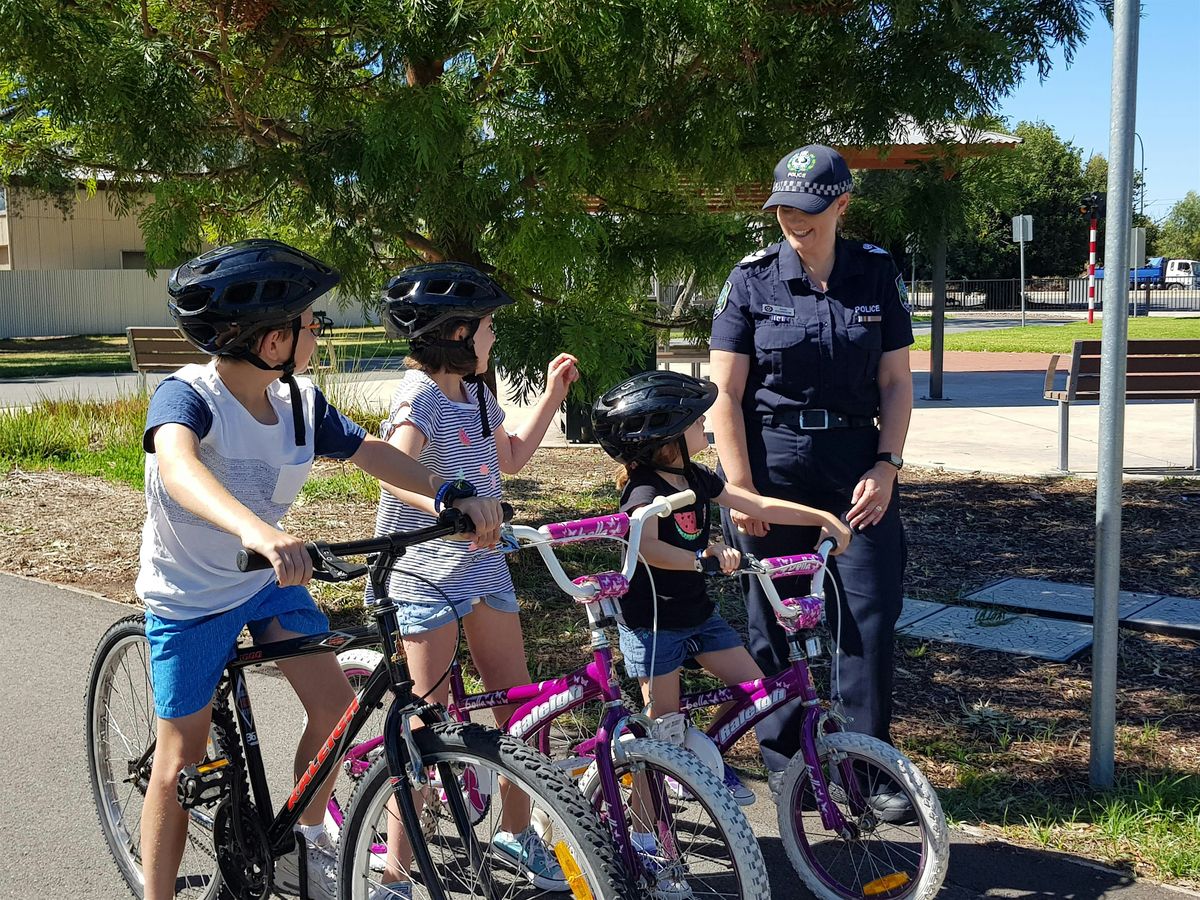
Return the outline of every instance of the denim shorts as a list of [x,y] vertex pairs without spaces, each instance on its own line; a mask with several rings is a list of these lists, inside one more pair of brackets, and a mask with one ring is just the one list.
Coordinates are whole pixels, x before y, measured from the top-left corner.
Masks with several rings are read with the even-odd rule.
[[456,620],[455,611],[460,619],[469,614],[475,605],[482,602],[494,610],[516,614],[520,610],[515,592],[498,592],[455,602],[453,611],[445,602],[428,602],[396,601],[397,614],[401,636],[411,636],[433,631]]
[[692,628],[682,629],[660,629],[657,633],[657,646],[654,642],[655,631],[647,628],[629,628],[619,625],[619,641],[627,675],[632,678],[651,678],[650,668],[652,651],[654,655],[653,676],[668,674],[680,668],[688,657],[743,646],[742,637],[715,611],[706,621]]
[[238,637],[243,627],[247,626],[256,642],[276,618],[282,628],[300,635],[317,634],[329,630],[328,620],[320,611],[304,586],[279,587],[272,581],[249,600],[227,611],[203,617],[179,620],[161,618],[146,612],[146,631],[150,646],[151,674],[156,714],[163,719],[180,718],[197,712],[210,703],[225,666],[235,656]]

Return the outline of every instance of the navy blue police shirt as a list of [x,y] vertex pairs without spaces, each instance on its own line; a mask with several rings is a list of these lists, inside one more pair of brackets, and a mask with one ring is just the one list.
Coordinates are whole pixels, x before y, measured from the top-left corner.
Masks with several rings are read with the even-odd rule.
[[872,417],[879,414],[880,396],[877,375],[881,354],[913,344],[913,333],[904,282],[889,254],[876,246],[837,238],[834,266],[825,293],[813,288],[794,249],[783,240],[745,258],[735,266],[721,292],[714,311],[710,348],[749,356],[750,366],[743,402],[744,414],[757,416],[807,409],[825,409],[845,415]]

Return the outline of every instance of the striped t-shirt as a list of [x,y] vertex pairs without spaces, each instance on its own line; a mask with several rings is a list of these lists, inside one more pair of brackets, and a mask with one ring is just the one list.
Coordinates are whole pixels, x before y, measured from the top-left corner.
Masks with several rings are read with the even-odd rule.
[[[424,372],[410,370],[392,396],[389,417],[382,423],[381,436],[386,440],[402,422],[416,426],[427,440],[418,460],[431,470],[446,479],[464,478],[475,486],[480,497],[500,498],[501,484],[495,437],[483,438],[475,384],[466,387],[470,402],[452,402]],[[397,602],[446,602],[430,585],[406,573],[415,572],[437,585],[455,603],[489,594],[515,591],[504,555],[489,549],[470,551],[468,541],[437,540],[409,547],[398,561],[389,582],[389,594]],[[434,525],[435,518],[402,502],[383,490],[377,516],[376,535]],[[492,393],[484,387],[490,426],[494,429],[504,420],[504,413]],[[367,587],[367,603],[373,602],[371,588]]]

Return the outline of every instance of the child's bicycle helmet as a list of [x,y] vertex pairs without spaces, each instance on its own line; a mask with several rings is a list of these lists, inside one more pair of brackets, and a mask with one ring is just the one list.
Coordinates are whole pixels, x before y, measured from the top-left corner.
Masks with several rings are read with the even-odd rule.
[[[297,446],[304,445],[304,430],[299,391],[293,379],[295,348],[300,329],[300,314],[340,281],[340,274],[315,258],[280,241],[262,239],[242,241],[210,250],[173,270],[168,281],[168,309],[184,336],[197,348],[212,355],[242,359],[265,371],[282,371],[281,380],[290,386]],[[269,366],[255,354],[258,340],[265,332],[290,327],[293,334],[292,355],[281,365]]]
[[[647,371],[634,376],[612,388],[597,400],[592,411],[592,424],[597,441],[608,454],[623,464],[650,462],[657,450],[675,441],[682,441],[684,433],[701,415],[711,407],[717,396],[717,387],[711,383],[670,371]],[[686,466],[688,455],[684,447],[683,459]]]
[[[515,302],[499,284],[478,269],[463,263],[446,262],[417,265],[403,270],[388,282],[382,296],[385,305],[383,322],[387,336],[408,338],[411,348],[418,350],[424,347],[463,347],[473,355],[475,334],[481,320],[498,308]],[[465,379],[476,382],[483,438],[492,434],[487,415],[484,388],[472,374]],[[442,336],[447,330],[446,326],[461,325],[467,326],[467,334],[461,339],[449,339]]]
[[382,293],[385,306],[384,326],[390,336],[408,338],[413,344],[461,343],[441,341],[434,333],[451,323],[467,324],[472,332],[463,341],[470,347],[479,321],[499,307],[515,302],[493,279],[471,266],[460,263],[429,263],[405,269],[390,280]]

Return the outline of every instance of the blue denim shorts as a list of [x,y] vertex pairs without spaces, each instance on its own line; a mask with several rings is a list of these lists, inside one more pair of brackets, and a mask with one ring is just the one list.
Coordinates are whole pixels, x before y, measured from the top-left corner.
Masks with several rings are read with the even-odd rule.
[[180,620],[164,619],[146,612],[146,631],[150,646],[151,675],[156,713],[162,719],[180,718],[199,711],[210,703],[225,666],[235,655],[238,636],[245,625],[257,642],[271,622],[277,619],[281,627],[296,634],[317,634],[329,630],[328,621],[303,585],[281,588],[272,581],[246,602],[224,612],[197,618]]
[[[742,637],[716,612],[700,625],[686,629],[660,629],[657,633],[657,646],[654,642],[654,630],[619,626],[619,642],[627,675],[632,678],[645,678],[667,674],[681,668],[687,657],[743,646]],[[652,674],[650,670],[652,651],[654,656]]]
[[501,612],[518,613],[519,607],[515,592],[499,592],[458,601],[454,605],[454,611],[444,602],[413,602],[397,601],[396,605],[400,634],[405,637],[433,631],[456,620],[455,611],[460,619],[469,614],[475,605],[482,602],[491,608]]

